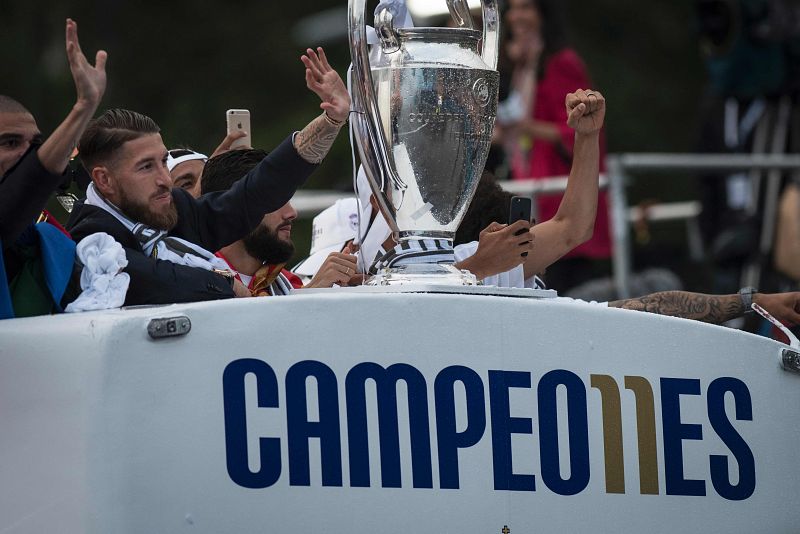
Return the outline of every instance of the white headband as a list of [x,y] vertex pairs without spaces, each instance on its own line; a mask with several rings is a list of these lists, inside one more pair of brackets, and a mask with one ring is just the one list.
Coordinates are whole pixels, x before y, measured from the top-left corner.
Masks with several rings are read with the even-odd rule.
[[[207,161],[208,157],[200,153],[192,151],[188,149],[183,150],[177,149],[168,152],[167,165],[169,173],[177,166],[188,161],[198,160]],[[176,158],[175,158],[170,154],[173,152],[184,152],[186,153]]]

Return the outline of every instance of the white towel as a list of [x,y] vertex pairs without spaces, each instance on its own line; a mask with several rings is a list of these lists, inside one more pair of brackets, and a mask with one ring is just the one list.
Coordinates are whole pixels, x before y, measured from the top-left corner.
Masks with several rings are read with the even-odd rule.
[[67,306],[65,311],[69,313],[116,308],[123,306],[130,281],[130,277],[127,273],[121,272],[128,264],[125,252],[122,246],[108,234],[101,232],[87,236],[77,244],[76,255],[84,266],[81,275],[80,281],[82,292],[78,298]]

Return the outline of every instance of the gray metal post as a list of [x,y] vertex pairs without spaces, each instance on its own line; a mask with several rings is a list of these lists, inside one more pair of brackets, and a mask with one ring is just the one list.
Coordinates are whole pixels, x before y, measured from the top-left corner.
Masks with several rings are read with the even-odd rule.
[[607,160],[610,199],[609,206],[609,216],[611,224],[611,232],[613,248],[612,264],[613,268],[613,277],[618,299],[630,298],[630,282],[632,259],[630,236],[627,218],[628,208],[626,189],[626,174],[620,156],[616,155],[608,155]]

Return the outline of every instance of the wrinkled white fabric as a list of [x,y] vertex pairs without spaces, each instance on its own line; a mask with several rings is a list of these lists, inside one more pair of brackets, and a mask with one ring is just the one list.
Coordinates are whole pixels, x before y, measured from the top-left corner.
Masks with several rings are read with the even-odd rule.
[[[544,287],[536,276],[526,279],[524,276],[524,269],[522,265],[518,265],[511,270],[486,277],[482,281],[484,285],[505,288],[522,288],[539,289]],[[473,242],[457,245],[454,250],[456,263],[461,262],[474,255],[477,251],[479,242],[474,241]]]
[[121,272],[128,264],[125,252],[122,246],[108,234],[100,232],[88,236],[79,242],[76,249],[76,255],[84,266],[81,275],[80,281],[82,292],[77,299],[65,308],[68,313],[116,308],[123,306],[130,281],[130,277],[127,273]]
[[[483,285],[504,288],[546,289],[546,287],[541,279],[537,275],[527,279],[524,278],[524,269],[522,265],[518,265],[511,270],[486,277],[482,281]],[[476,253],[479,245],[478,241],[474,241],[466,244],[457,245],[454,250],[456,261],[457,263],[470,257]],[[567,302],[597,306],[608,307],[608,302],[587,301],[583,300],[559,296],[553,299],[546,299],[542,302],[550,301]]]

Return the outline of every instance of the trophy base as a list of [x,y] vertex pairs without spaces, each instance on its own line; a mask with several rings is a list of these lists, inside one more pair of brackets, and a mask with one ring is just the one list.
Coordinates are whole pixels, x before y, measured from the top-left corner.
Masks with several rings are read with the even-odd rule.
[[364,285],[371,286],[431,285],[446,286],[477,286],[477,278],[467,270],[460,270],[450,264],[411,264],[388,268],[380,269],[377,274],[369,278]]

